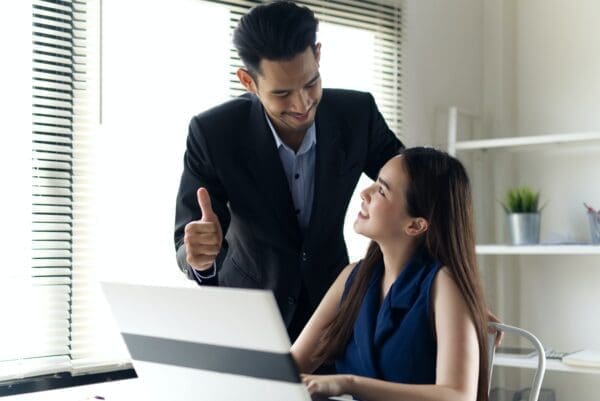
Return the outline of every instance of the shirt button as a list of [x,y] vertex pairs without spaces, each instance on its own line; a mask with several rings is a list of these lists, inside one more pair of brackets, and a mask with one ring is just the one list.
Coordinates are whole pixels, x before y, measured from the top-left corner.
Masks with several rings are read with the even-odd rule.
[[308,260],[308,256],[306,252],[302,252],[301,257],[302,261],[305,262]]
[[298,179],[300,176],[300,175],[296,173],[294,176],[294,179]]
[[293,305],[296,303],[296,299],[292,296],[289,296],[287,299],[288,304]]

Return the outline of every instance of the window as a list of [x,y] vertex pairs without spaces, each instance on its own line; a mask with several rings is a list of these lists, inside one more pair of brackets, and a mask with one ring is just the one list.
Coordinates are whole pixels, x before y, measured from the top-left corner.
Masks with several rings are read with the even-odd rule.
[[[10,55],[30,63],[26,70],[21,62],[1,77],[11,90],[2,94],[3,110],[14,110],[3,121],[4,133],[15,137],[7,156],[0,158],[2,177],[9,177],[10,196],[4,198],[0,214],[6,224],[0,227],[1,244],[0,300],[7,324],[0,335],[0,381],[66,371],[73,375],[127,368],[128,356],[97,283],[106,280],[184,285],[195,285],[183,277],[176,265],[172,238],[174,207],[189,119],[196,113],[243,92],[234,74],[240,63],[231,43],[231,33],[238,20],[256,1],[236,1],[173,0],[167,3],[138,0],[107,2],[100,0],[32,0],[11,8],[11,24],[2,37],[11,37]],[[400,63],[400,16],[398,8],[375,1],[304,1],[320,18],[319,40],[323,43],[321,70],[325,87],[344,87],[372,92],[392,129],[399,133],[402,129]],[[346,232],[352,259],[361,257],[365,246],[354,245],[350,225]],[[334,44],[352,42],[352,51]]]
[[[179,182],[188,124],[192,116],[231,97],[237,96],[245,92],[234,74],[241,65],[231,41],[231,35],[240,17],[257,2],[180,0],[172,1],[169,8],[140,0],[130,0],[125,4],[104,3],[103,54],[103,120],[99,154],[110,155],[98,168],[97,198],[101,206],[98,231],[100,248],[112,250],[100,254],[103,276],[120,280],[153,283],[159,282],[182,285],[182,275],[175,265],[172,243],[174,199]],[[372,92],[390,127],[397,133],[401,131],[400,72],[399,65],[400,17],[398,8],[361,1],[309,1],[305,4],[314,9],[320,21],[319,40],[323,43],[321,69],[324,86],[350,88]],[[366,248],[366,240],[353,232],[352,225],[360,202],[356,194],[351,203],[345,232],[351,257],[355,259],[362,257]],[[136,31],[131,32],[130,23],[142,6],[145,11],[144,18],[138,19]],[[335,43],[352,43],[352,52],[345,46],[336,46]],[[364,177],[358,188],[365,187],[369,179]],[[152,254],[144,253],[144,249],[152,249]]]
[[23,3],[29,11],[21,13],[14,23],[27,28],[27,33],[19,31],[14,38],[14,42],[26,41],[29,63],[27,83],[20,81],[14,92],[28,94],[29,105],[19,104],[18,110],[29,111],[27,132],[20,126],[18,131],[11,132],[18,142],[25,140],[27,152],[14,155],[16,163],[14,170],[28,186],[28,193],[16,191],[18,203],[11,211],[22,218],[25,211],[27,217],[14,223],[14,227],[27,227],[27,232],[4,231],[3,235],[10,236],[11,253],[16,254],[27,248],[28,260],[2,259],[9,268],[2,269],[2,304],[11,324],[3,327],[0,349],[0,379],[16,379],[59,372],[67,372],[74,375],[96,371],[107,367],[109,359],[110,369],[120,366],[124,349],[106,345],[107,337],[93,335],[102,324],[101,315],[91,314],[99,298],[93,290],[97,285],[89,265],[90,235],[93,220],[89,190],[89,150],[98,116],[98,0],[36,0]]

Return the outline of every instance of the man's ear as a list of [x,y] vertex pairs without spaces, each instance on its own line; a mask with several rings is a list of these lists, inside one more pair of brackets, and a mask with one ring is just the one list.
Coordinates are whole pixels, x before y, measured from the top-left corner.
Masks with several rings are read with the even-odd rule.
[[426,219],[421,217],[413,218],[410,223],[405,230],[406,234],[410,236],[417,236],[422,234],[428,230],[429,223]]
[[320,57],[321,47],[321,43],[316,43],[315,47],[314,52],[315,59],[318,65],[320,62]]
[[237,76],[241,84],[245,87],[247,91],[252,93],[256,93],[257,89],[256,88],[256,83],[255,83],[253,78],[247,70],[242,68],[239,68],[236,73]]

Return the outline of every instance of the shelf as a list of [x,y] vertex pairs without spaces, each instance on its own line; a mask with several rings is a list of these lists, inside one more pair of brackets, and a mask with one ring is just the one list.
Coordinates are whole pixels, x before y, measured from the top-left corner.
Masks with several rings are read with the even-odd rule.
[[534,245],[508,245],[486,244],[476,245],[476,254],[481,255],[600,255],[600,245],[587,244],[559,245],[548,245],[544,244]]
[[590,141],[600,141],[600,132],[584,132],[582,133],[573,133],[546,135],[525,136],[488,139],[480,140],[458,141],[455,144],[455,150],[482,150],[498,148],[505,148],[527,146],[537,145],[556,144],[574,143]]
[[[515,367],[533,369],[537,368],[537,357],[526,357],[514,356],[498,353],[494,354],[494,365],[496,366]],[[558,360],[552,359],[546,359],[546,371],[557,371],[579,373],[600,374],[600,368],[579,367],[575,366],[567,365]]]

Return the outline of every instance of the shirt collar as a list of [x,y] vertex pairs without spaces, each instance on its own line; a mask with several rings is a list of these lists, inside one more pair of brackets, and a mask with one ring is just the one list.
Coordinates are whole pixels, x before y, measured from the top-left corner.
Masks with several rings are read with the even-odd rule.
[[[301,145],[296,154],[300,155],[306,152],[311,148],[313,144],[316,144],[316,129],[314,120],[310,127],[308,128]],[[273,136],[275,140],[277,149],[278,149],[282,146],[287,149],[293,152],[280,138],[265,111],[265,118],[271,130]]]

